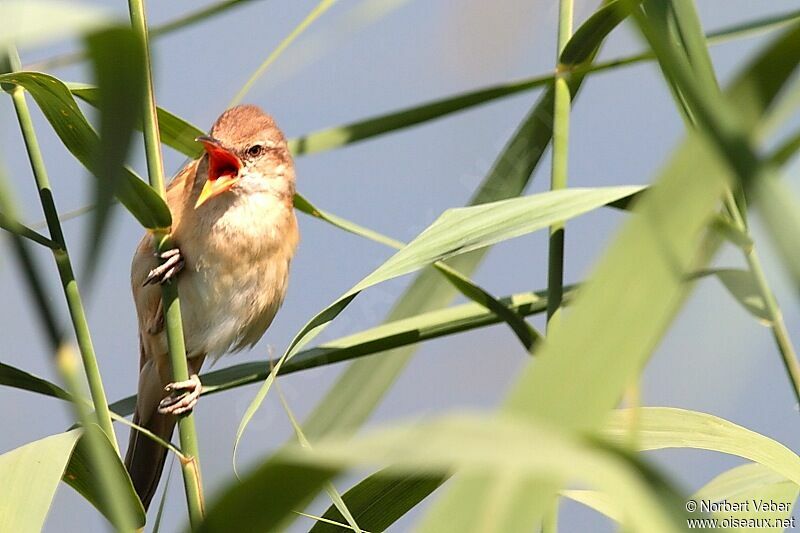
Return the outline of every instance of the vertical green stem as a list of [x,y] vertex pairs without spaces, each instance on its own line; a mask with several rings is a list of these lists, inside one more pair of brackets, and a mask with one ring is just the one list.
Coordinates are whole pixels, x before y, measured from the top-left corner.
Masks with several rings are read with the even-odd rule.
[[[114,461],[120,461],[102,441],[106,438],[101,431],[92,425],[93,420],[85,402],[77,395],[80,388],[78,366],[73,349],[69,345],[63,344],[57,348],[56,357],[56,362],[67,389],[77,399],[72,403],[84,430],[83,438],[87,440],[94,469],[98,474],[98,480],[111,515],[113,523],[117,531],[132,532],[136,530],[132,507],[122,497],[125,493],[123,484],[131,482],[118,475],[119,470]],[[118,450],[115,445],[114,450],[118,454]]]
[[[800,404],[800,365],[783,318],[782,313],[775,297],[769,286],[759,258],[753,245],[742,248],[744,256],[764,304],[766,312],[769,318],[771,330],[792,386],[796,399]],[[726,199],[726,207],[732,218],[737,228],[746,233],[748,228],[732,193],[729,189]]]
[[[554,81],[554,100],[551,177],[550,190],[566,189],[568,176],[569,134],[571,103],[571,94],[567,78],[570,74],[563,69],[560,60],[561,55],[572,34],[573,28],[573,0],[560,0],[557,41],[556,74]],[[555,322],[563,300],[564,284],[563,277],[565,232],[564,223],[557,223],[550,227],[548,258],[548,287],[547,320],[548,331]],[[557,497],[545,514],[542,526],[542,533],[557,533],[558,501]]]
[[559,498],[557,496],[548,507],[543,517],[541,529],[541,533],[557,533],[558,531]]
[[[55,363],[69,393],[75,398],[72,405],[84,430],[82,438],[86,439],[89,448],[91,465],[96,473],[102,496],[108,508],[111,521],[117,531],[132,532],[135,528],[135,511],[124,498],[125,490],[125,480],[114,474],[119,471],[112,464],[115,459],[115,452],[101,440],[107,437],[94,426],[95,419],[91,417],[85,401],[81,396],[78,366],[73,350],[63,342],[63,337],[55,314],[50,307],[38,267],[19,235],[11,233],[12,244],[26,281],[36,303],[36,307],[49,342],[55,357]],[[10,191],[7,187],[5,176],[0,169],[0,209],[13,221],[17,220]]]
[[[551,191],[567,187],[567,172],[570,117],[571,105],[571,95],[566,76],[570,75],[562,69],[559,59],[562,52],[572,34],[573,0],[560,0],[559,9],[557,72],[554,82],[554,114],[552,147]],[[548,307],[547,312],[549,326],[561,305],[563,297],[564,233],[564,223],[551,225],[550,232],[548,267]]]
[[[129,8],[132,27],[142,41],[145,53],[146,95],[144,106],[143,129],[149,181],[152,186],[165,198],[165,191],[163,167],[153,82],[152,67],[145,10],[143,0],[129,0]],[[204,505],[200,474],[198,441],[192,412],[179,416],[178,425],[181,450],[188,459],[182,462],[182,470],[191,526],[194,530],[203,521]],[[165,323],[173,381],[186,381],[189,377],[180,305],[176,283],[162,284],[162,295]],[[155,248],[160,251],[164,251],[172,246],[168,235],[154,235]]]
[[[59,249],[53,250],[55,260],[67,303],[94,406],[98,424],[108,437],[117,452],[120,452],[109,412],[108,405],[82,301],[69,256],[45,165],[22,87],[16,85],[11,91],[12,98],[46,220],[51,239],[59,244]],[[9,49],[10,66],[13,71],[19,70],[20,62],[16,49]]]

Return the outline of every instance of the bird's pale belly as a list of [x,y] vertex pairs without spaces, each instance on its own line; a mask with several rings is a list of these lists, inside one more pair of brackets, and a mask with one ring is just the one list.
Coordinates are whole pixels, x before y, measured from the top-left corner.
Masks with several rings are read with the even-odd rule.
[[285,235],[287,226],[294,223],[294,215],[290,207],[283,204],[271,194],[250,195],[247,202],[237,201],[233,196],[229,205],[220,204],[221,213],[216,217],[209,217],[203,222],[209,225],[199,232],[205,237],[181,247],[187,263],[178,281],[189,357],[205,354],[213,360],[228,352],[240,350],[256,343],[269,326],[283,301],[287,286],[289,265],[297,241],[287,242]]
[[230,271],[219,267],[200,264],[183,272],[179,282],[188,357],[205,354],[213,360],[228,352],[240,350],[257,342],[269,326],[283,301],[287,285],[288,265],[285,261],[256,261]]

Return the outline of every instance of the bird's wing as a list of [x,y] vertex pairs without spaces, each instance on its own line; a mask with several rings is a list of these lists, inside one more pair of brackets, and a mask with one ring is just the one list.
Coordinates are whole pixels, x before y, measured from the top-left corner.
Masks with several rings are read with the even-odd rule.
[[[151,270],[159,265],[160,261],[156,255],[152,239],[152,235],[148,233],[142,239],[137,247],[132,263],[131,274],[132,291],[139,321],[139,328],[145,348],[149,345],[147,337],[157,335],[162,332],[164,325],[160,286],[156,285],[142,286]],[[166,199],[172,215],[173,229],[179,225],[187,206],[191,208],[189,203],[199,161],[191,161],[180,171],[170,183],[167,189]],[[143,360],[154,354],[145,353]]]
[[[156,254],[152,235],[147,233],[140,242],[133,257],[131,277],[132,290],[138,316],[140,337],[140,369],[136,409],[133,418],[134,423],[143,426],[165,440],[170,440],[176,420],[175,416],[158,414],[159,403],[164,395],[164,387],[171,379],[164,337],[164,321],[160,286],[156,285],[142,285],[151,270],[159,265],[160,261]],[[136,431],[131,431],[125,463],[137,492],[146,509],[157,487],[168,450]],[[186,165],[170,184],[167,190],[167,201],[173,218],[173,230],[181,220],[194,184],[197,162],[193,161]],[[203,361],[203,357],[188,361],[192,372],[197,373]]]

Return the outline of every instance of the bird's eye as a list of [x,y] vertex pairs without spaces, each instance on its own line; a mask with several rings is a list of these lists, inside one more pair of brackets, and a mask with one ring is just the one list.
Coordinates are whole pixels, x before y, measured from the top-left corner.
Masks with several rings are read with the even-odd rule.
[[264,147],[263,146],[259,144],[254,144],[256,145],[253,145],[247,149],[247,154],[251,157],[256,157],[260,156],[263,152],[264,151]]

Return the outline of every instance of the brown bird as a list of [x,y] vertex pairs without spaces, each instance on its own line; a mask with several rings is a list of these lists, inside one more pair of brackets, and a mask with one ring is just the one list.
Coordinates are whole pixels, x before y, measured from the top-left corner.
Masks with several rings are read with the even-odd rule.
[[[219,117],[208,135],[196,139],[206,147],[204,156],[187,164],[168,185],[166,199],[173,217],[172,238],[176,248],[157,256],[151,235],[146,235],[139,244],[132,262],[132,289],[137,311],[140,342],[140,368],[137,402],[133,421],[169,441],[178,416],[194,408],[202,388],[197,375],[206,357],[213,359],[255,344],[266,331],[283,301],[287,287],[289,267],[300,237],[293,207],[296,171],[284,136],[271,118],[255,106],[233,107]],[[157,489],[167,450],[136,430],[131,433],[125,462],[136,490],[146,509]],[[159,284],[176,280],[181,301],[186,349],[191,378],[187,382],[172,383]]]

